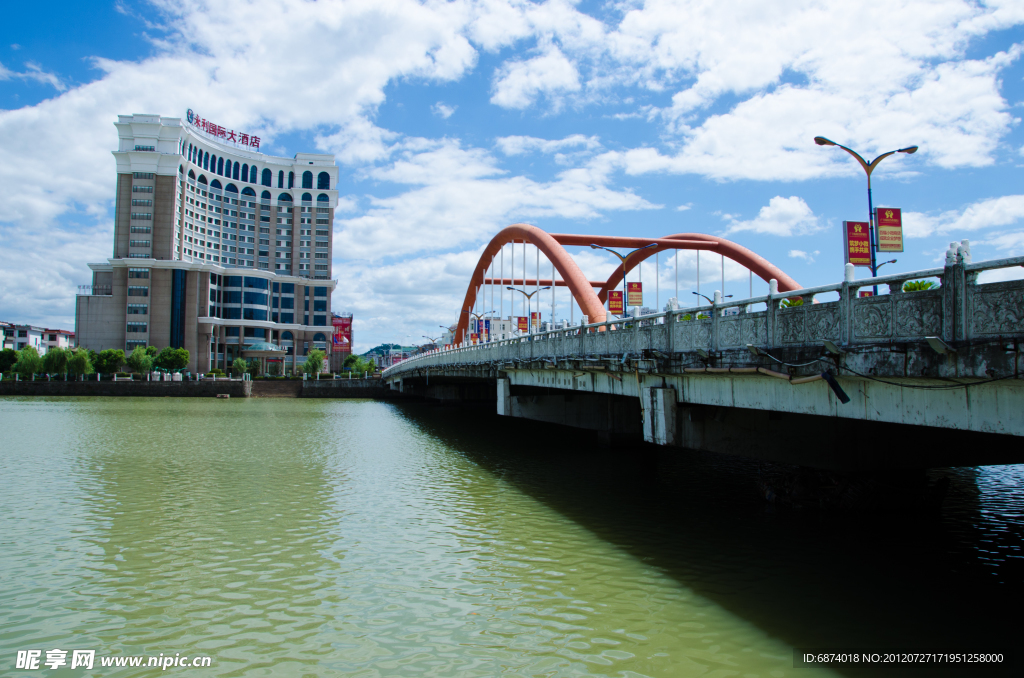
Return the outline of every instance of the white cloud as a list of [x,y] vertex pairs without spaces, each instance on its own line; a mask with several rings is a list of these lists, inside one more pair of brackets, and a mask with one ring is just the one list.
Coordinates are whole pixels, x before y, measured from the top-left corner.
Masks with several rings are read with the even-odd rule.
[[456,106],[450,106],[439,101],[431,109],[434,114],[444,119],[448,119],[454,114],[458,107]]
[[600,139],[596,136],[587,136],[580,134],[574,134],[558,140],[549,140],[526,136],[509,136],[496,139],[496,144],[505,155],[512,156],[525,154],[531,152],[540,152],[546,154],[555,153],[562,150],[582,147],[584,151],[600,148]]
[[691,209],[692,207],[692,203],[688,203],[683,205],[679,205],[676,209],[678,211],[686,211]]
[[[33,62],[26,62],[25,66],[27,70],[23,72],[16,72],[6,68],[1,62],[0,65],[0,81],[13,79],[32,80],[43,84],[47,84],[51,86],[59,92],[65,91],[67,87],[60,79],[57,75],[43,70],[41,66]],[[18,49],[18,45],[11,45],[12,49]]]
[[768,205],[762,207],[757,217],[747,221],[740,221],[729,215],[724,216],[730,223],[726,231],[727,234],[746,231],[763,234],[783,236],[806,235],[820,231],[823,227],[818,218],[802,198],[795,196],[787,198],[776,196],[770,200]]
[[903,214],[904,233],[907,238],[917,238],[937,235],[954,234],[998,226],[1007,226],[1024,219],[1024,195],[1011,195],[983,200],[968,206],[962,210],[951,210],[935,215],[916,212],[908,212]]
[[540,55],[526,61],[514,61],[506,64],[496,73],[491,102],[505,108],[523,109],[531,105],[543,94],[552,97],[557,105],[557,95],[566,92],[575,92],[581,88],[578,71],[571,61],[564,56],[557,46],[549,45]]
[[820,251],[816,250],[812,252],[808,252],[796,249],[793,249],[788,252],[788,256],[791,258],[801,259],[806,261],[809,263],[813,263],[815,259],[820,253]]

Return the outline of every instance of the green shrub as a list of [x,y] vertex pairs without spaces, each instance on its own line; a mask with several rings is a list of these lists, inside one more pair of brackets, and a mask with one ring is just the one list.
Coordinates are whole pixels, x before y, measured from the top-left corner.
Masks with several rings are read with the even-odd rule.
[[136,347],[126,360],[127,365],[133,372],[140,373],[145,373],[152,370],[153,360],[152,356],[148,353],[148,349],[141,347]]
[[69,349],[59,348],[51,348],[43,357],[43,370],[48,374],[66,374],[68,370],[68,363],[72,354]]
[[125,358],[124,351],[120,349],[106,349],[99,352],[94,363],[96,370],[102,373],[110,373],[119,372],[121,368],[125,363]]
[[13,366],[13,371],[21,375],[22,378],[30,378],[34,374],[43,372],[43,359],[39,355],[35,347],[31,346],[27,346],[18,351],[18,360]]
[[78,349],[74,351],[68,363],[69,371],[77,377],[84,375],[91,374],[95,372],[92,362],[92,356],[88,349]]
[[905,282],[902,288],[903,292],[912,292],[928,290],[936,287],[936,285],[933,281],[921,280],[917,280],[915,281],[909,281]]

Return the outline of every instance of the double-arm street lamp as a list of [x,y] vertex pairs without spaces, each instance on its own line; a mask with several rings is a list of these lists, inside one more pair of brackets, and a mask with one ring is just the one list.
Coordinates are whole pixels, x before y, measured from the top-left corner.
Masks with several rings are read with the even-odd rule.
[[[868,163],[861,155],[849,148],[821,136],[817,136],[813,138],[815,143],[821,146],[836,146],[847,152],[855,158],[864,170],[867,176],[868,201],[869,209],[869,245],[872,277],[877,277],[877,269],[875,251],[877,236],[877,231],[872,200],[871,175],[874,170],[883,159],[897,153],[913,154],[918,150],[918,146],[912,146],[891,151],[881,154]],[[877,295],[877,284],[874,288],[874,294]]]
[[528,333],[532,335],[532,308],[531,301],[533,296],[540,292],[551,288],[551,286],[547,286],[534,290],[533,292],[527,293],[523,290],[510,286],[506,286],[507,289],[521,293],[526,297],[528,308]]
[[656,242],[636,249],[624,255],[612,249],[594,244],[589,244],[590,248],[604,250],[618,257],[621,263],[622,271],[623,297],[623,311],[625,312],[628,308],[628,294],[626,288],[626,275],[625,264],[629,257],[638,252],[656,246]]

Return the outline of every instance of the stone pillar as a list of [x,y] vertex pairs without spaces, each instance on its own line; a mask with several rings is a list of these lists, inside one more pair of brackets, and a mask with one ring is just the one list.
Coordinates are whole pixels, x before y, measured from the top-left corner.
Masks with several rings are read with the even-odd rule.
[[645,441],[661,445],[677,445],[676,420],[677,396],[674,388],[652,388],[644,387],[641,391],[641,404],[643,411],[643,431]]
[[510,380],[507,378],[499,378],[497,381],[497,414],[503,416],[512,416],[512,403],[510,393]]

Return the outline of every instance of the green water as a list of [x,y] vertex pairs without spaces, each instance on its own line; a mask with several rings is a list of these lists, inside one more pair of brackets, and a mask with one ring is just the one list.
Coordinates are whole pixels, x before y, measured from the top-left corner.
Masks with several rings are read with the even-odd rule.
[[[680,452],[651,454],[643,450],[595,451],[585,434],[460,410],[373,402],[282,399],[80,399],[2,398],[0,411],[0,675],[157,675],[158,668],[14,671],[17,650],[91,649],[103,655],[211,656],[209,669],[167,669],[208,676],[805,676],[858,674],[793,667],[793,648],[909,644],[1006,651],[1009,634],[996,618],[1019,594],[1020,523],[1019,467],[1006,467],[1000,473],[968,470],[955,478],[962,492],[938,519],[899,516],[861,520],[771,510],[755,494],[750,463]],[[878,669],[862,675],[904,675]]]

